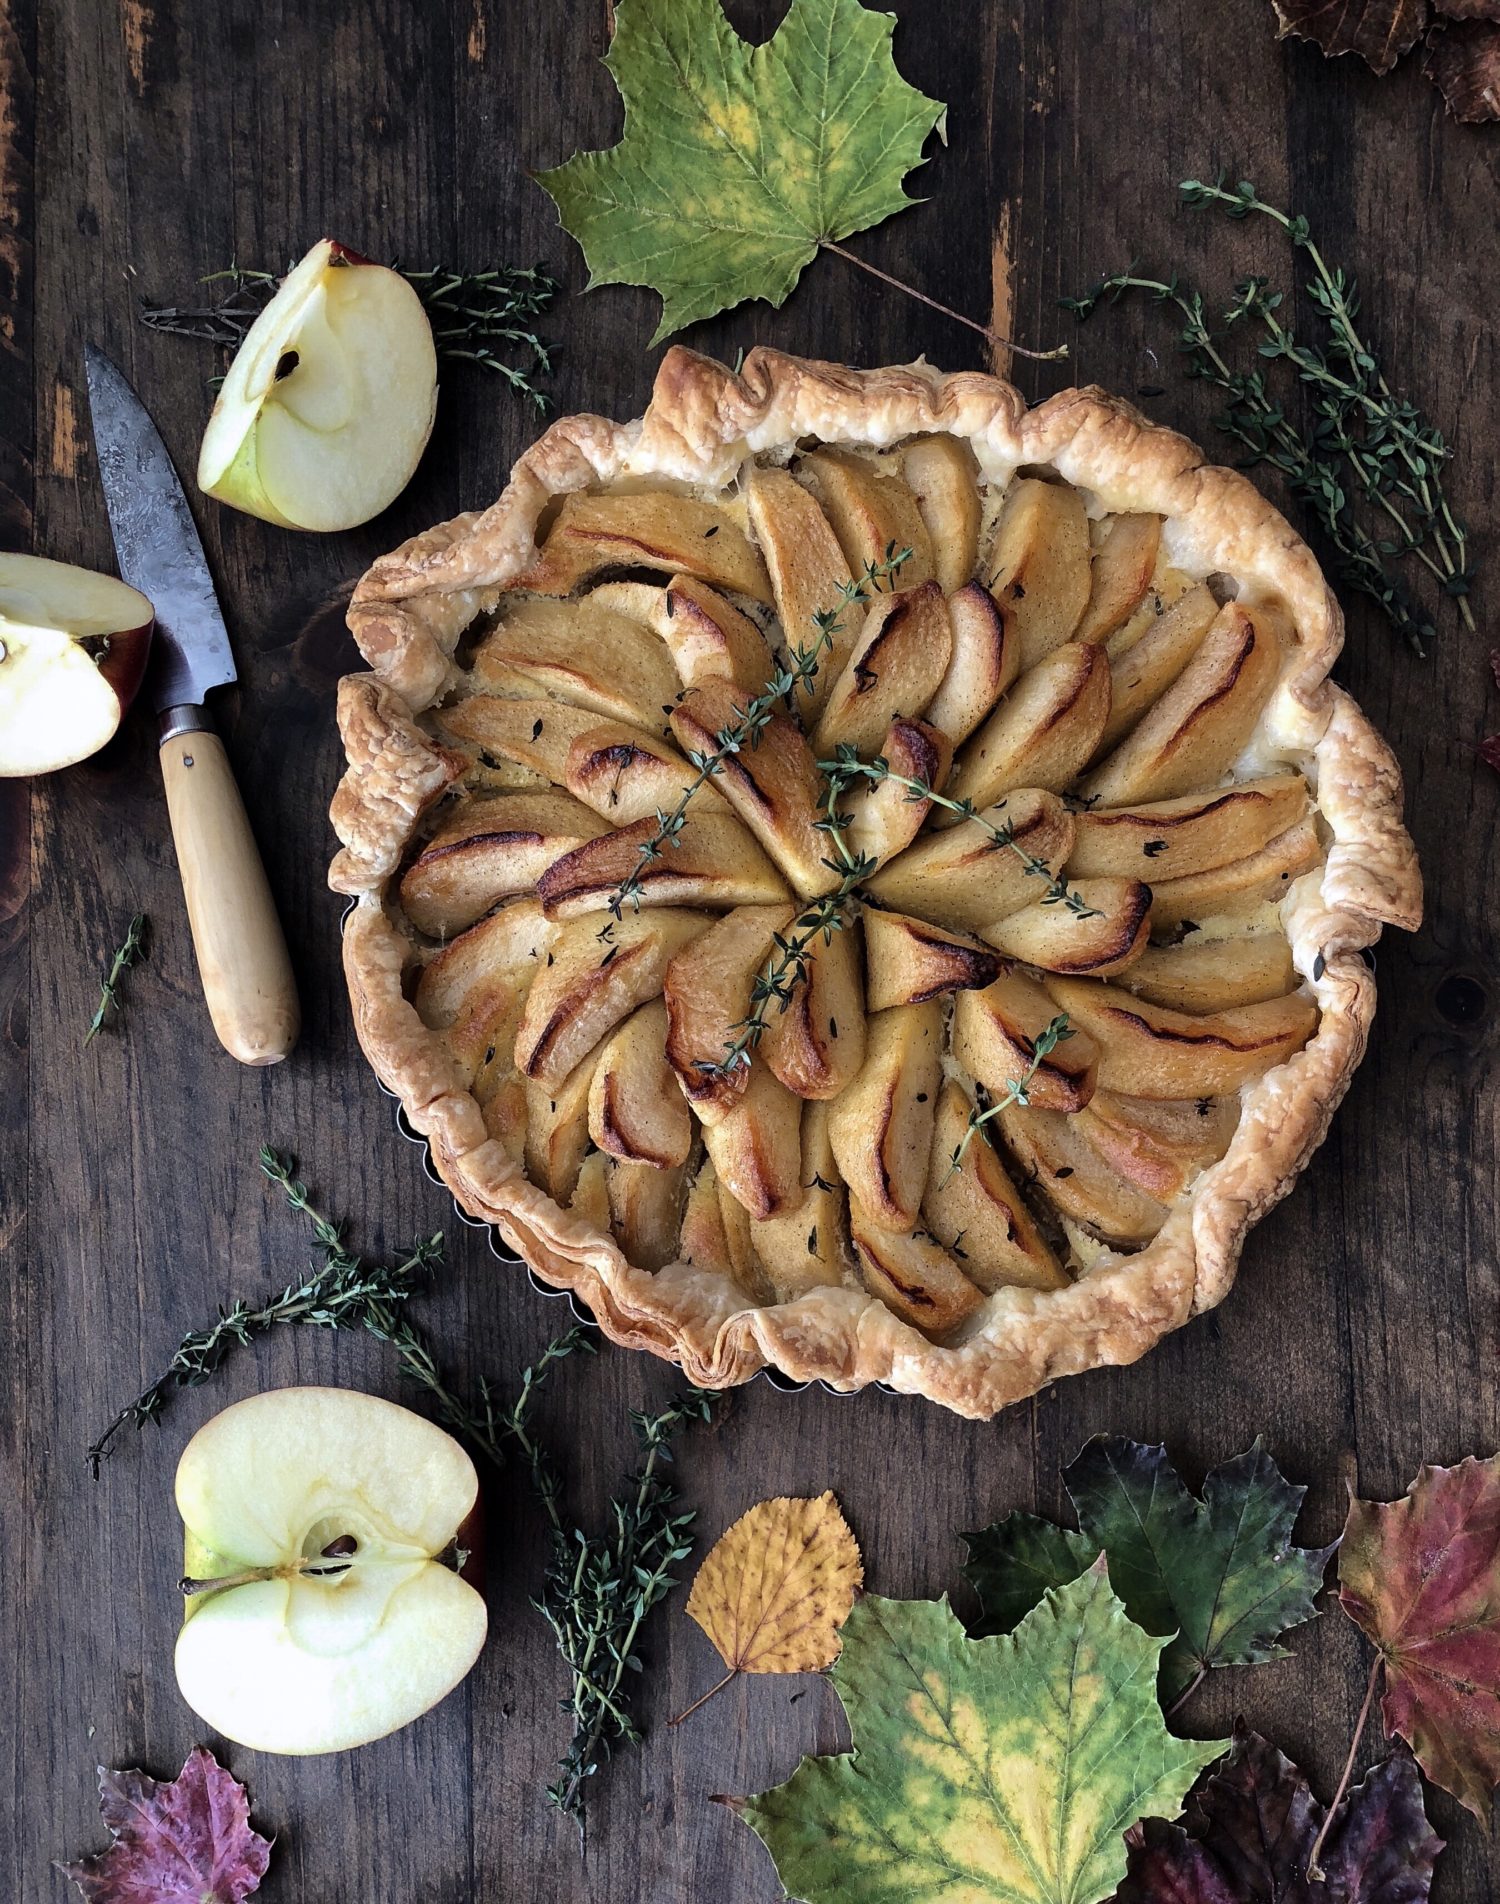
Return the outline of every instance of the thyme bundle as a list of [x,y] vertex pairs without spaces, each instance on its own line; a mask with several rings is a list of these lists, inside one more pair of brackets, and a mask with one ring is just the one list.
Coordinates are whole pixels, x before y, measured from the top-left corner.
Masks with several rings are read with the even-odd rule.
[[1227,187],[1222,177],[1215,182],[1183,181],[1179,192],[1189,208],[1217,207],[1236,219],[1262,215],[1278,225],[1312,268],[1303,290],[1328,329],[1325,345],[1303,345],[1280,314],[1286,298],[1262,276],[1245,277],[1221,317],[1224,333],[1254,322],[1264,334],[1255,348],[1265,364],[1285,363],[1305,390],[1312,420],[1306,431],[1293,425],[1261,366],[1244,372],[1232,367],[1209,321],[1204,297],[1173,274],[1164,279],[1146,275],[1135,265],[1105,278],[1084,296],[1061,300],[1081,321],[1133,290],[1175,307],[1184,321],[1178,336],[1188,375],[1209,382],[1228,398],[1215,424],[1245,450],[1244,467],[1265,463],[1282,473],[1293,493],[1307,505],[1332,553],[1332,568],[1347,585],[1373,600],[1415,653],[1424,654],[1435,632],[1432,619],[1413,595],[1399,565],[1409,557],[1429,572],[1443,596],[1454,599],[1465,627],[1475,627],[1468,598],[1473,578],[1466,530],[1446,499],[1442,477],[1452,449],[1411,402],[1395,393],[1358,325],[1359,295],[1354,277],[1327,263],[1305,219],[1264,202],[1249,180]]
[[118,1014],[123,1010],[120,988],[125,973],[145,957],[148,916],[139,911],[132,919],[125,939],[115,951],[101,985],[99,1002],[87,1029],[83,1042],[86,1047],[104,1026],[108,1012],[112,1009]]

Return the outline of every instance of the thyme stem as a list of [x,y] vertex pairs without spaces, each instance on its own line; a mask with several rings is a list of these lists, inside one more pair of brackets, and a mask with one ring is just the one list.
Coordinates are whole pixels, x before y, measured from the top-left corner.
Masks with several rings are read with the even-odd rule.
[[1029,1102],[1029,1089],[1044,1061],[1059,1044],[1074,1035],[1067,1014],[1063,1013],[1054,1017],[1038,1035],[1032,1047],[1032,1057],[1021,1078],[1007,1080],[1006,1088],[1001,1097],[971,1112],[963,1135],[951,1154],[949,1171],[943,1180],[945,1184],[961,1168],[964,1157],[976,1133],[984,1131],[988,1137],[988,1125],[1005,1110],[1014,1105],[1026,1106]]
[[103,1027],[108,1012],[112,1007],[118,1015],[123,1009],[120,994],[120,985],[125,973],[145,956],[148,919],[145,913],[137,912],[132,919],[125,939],[114,953],[106,974],[102,980],[99,1001],[83,1041],[85,1048]]

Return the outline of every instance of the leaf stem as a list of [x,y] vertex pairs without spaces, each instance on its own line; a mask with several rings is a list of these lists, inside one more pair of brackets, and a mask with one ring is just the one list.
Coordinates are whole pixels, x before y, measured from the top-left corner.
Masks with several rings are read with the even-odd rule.
[[702,1694],[681,1712],[667,1721],[668,1728],[678,1727],[739,1675],[739,1668],[731,1668],[719,1681]]
[[1372,1707],[1383,1656],[1377,1651],[1372,1663],[1349,1751],[1339,1782],[1309,1854],[1307,1876],[1313,1882],[1322,1883],[1325,1875],[1319,1865],[1320,1852],[1349,1785],[1359,1747]]
[[1028,348],[1000,335],[992,329],[867,261],[844,246],[829,239],[821,239],[819,247],[835,254],[891,287],[900,291],[984,337],[994,349],[1010,352],[1033,361],[1048,362],[1065,360],[1071,355],[1067,343],[1046,351]]
[[1200,1663],[1193,1678],[1166,1711],[1165,1718],[1171,1720],[1194,1694],[1207,1675],[1208,1667],[1206,1663]]

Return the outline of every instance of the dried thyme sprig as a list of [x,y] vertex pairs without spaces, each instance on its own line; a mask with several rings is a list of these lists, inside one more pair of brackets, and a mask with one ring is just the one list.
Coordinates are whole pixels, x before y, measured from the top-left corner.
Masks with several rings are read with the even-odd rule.
[[139,911],[132,919],[125,939],[113,954],[108,970],[101,982],[100,998],[83,1041],[85,1048],[104,1026],[107,1014],[112,1007],[118,1015],[123,1009],[119,988],[125,973],[145,957],[148,916]]
[[[535,380],[552,369],[552,349],[537,336],[533,321],[550,307],[558,288],[557,281],[538,268],[500,267],[465,274],[442,267],[420,270],[394,265],[418,293],[431,321],[437,353],[444,359],[473,362],[499,375],[540,410],[548,408],[548,399]],[[232,266],[202,278],[203,285],[228,287],[215,303],[196,306],[159,305],[143,298],[139,315],[143,325],[166,333],[205,340],[227,351],[236,350],[281,281],[275,274]],[[500,352],[521,353],[519,365]]]
[[[1305,220],[1265,203],[1248,180],[1231,189],[1190,179],[1179,188],[1189,206],[1220,205],[1236,219],[1255,213],[1270,217],[1308,257],[1314,274],[1304,288],[1330,329],[1327,350],[1302,345],[1277,314],[1285,300],[1260,277],[1244,278],[1221,318],[1226,331],[1253,319],[1266,331],[1257,353],[1268,362],[1285,361],[1308,390],[1313,422],[1305,434],[1291,423],[1260,367],[1244,373],[1232,368],[1209,322],[1204,298],[1174,274],[1165,279],[1144,275],[1135,266],[1106,278],[1084,297],[1062,300],[1082,321],[1133,289],[1175,306],[1184,320],[1178,341],[1191,375],[1211,383],[1229,398],[1215,424],[1246,450],[1245,466],[1265,462],[1282,473],[1293,493],[1307,504],[1332,549],[1334,570],[1349,586],[1372,598],[1414,651],[1424,654],[1435,629],[1394,565],[1409,555],[1428,569],[1472,629],[1468,536],[1443,493],[1442,474],[1452,450],[1411,403],[1395,395],[1357,327],[1358,295],[1354,279],[1325,261]],[[1354,497],[1361,497],[1377,518],[1374,530],[1354,514]]]
[[1007,1080],[1005,1092],[999,1098],[971,1111],[963,1136],[953,1150],[945,1183],[961,1168],[965,1154],[976,1133],[984,1130],[988,1141],[988,1124],[1012,1105],[1028,1105],[1030,1087],[1043,1063],[1059,1044],[1074,1035],[1067,1014],[1063,1013],[1054,1017],[1038,1035],[1032,1046],[1032,1057],[1022,1078]]

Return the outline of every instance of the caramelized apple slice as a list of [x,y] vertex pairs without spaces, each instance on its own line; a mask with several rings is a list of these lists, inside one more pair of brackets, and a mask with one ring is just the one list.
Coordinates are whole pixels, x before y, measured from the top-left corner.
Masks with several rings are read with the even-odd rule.
[[1311,999],[1298,994],[1200,1016],[1177,1012],[1150,1003],[1105,981],[1048,977],[1045,988],[1076,1029],[1092,1038],[1099,1047],[1098,1084],[1131,1096],[1177,1099],[1229,1095],[1288,1058],[1303,1046],[1316,1028],[1318,1010]]
[[892,596],[881,595],[871,603],[859,638],[824,707],[812,743],[819,759],[830,758],[840,744],[851,744],[864,756],[873,755],[893,718],[919,716],[944,677],[952,651],[947,606],[936,583],[929,582]]
[[1020,640],[1006,625],[987,590],[979,582],[970,582],[949,596],[948,607],[952,646],[948,668],[927,707],[927,720],[942,730],[956,747],[971,734],[1011,686],[1019,671]]
[[1000,1111],[998,1119],[1004,1139],[1019,1163],[1057,1209],[1091,1236],[1117,1247],[1136,1248],[1152,1240],[1168,1214],[1161,1203],[1111,1168],[1089,1142],[1080,1118],[1032,1106],[1013,1104]]
[[863,914],[867,1009],[875,1013],[901,1005],[922,1003],[958,990],[980,988],[992,983],[1004,963],[995,951],[979,940],[959,932],[946,930],[910,916],[869,907]]
[[1324,854],[1315,823],[1310,817],[1292,826],[1248,857],[1184,877],[1153,883],[1152,928],[1161,935],[1189,920],[1197,921],[1224,914],[1236,914],[1285,895],[1293,880],[1319,865]]
[[[1052,1290],[1068,1286],[1068,1279],[983,1130],[966,1140],[972,1107],[970,1098],[955,1081],[945,1082],[940,1097],[922,1216],[931,1235],[959,1261],[965,1274],[986,1294],[1006,1285]],[[961,1150],[963,1155],[955,1168],[953,1158]]]
[[1163,1203],[1184,1192],[1201,1172],[1223,1158],[1239,1122],[1241,1108],[1235,1098],[1209,1098],[1181,1102],[1128,1097],[1100,1089],[1080,1116],[1080,1125],[1100,1158],[1121,1176]]
[[593,1048],[559,1082],[546,1085],[530,1079],[526,1084],[527,1127],[525,1141],[525,1167],[528,1178],[561,1205],[571,1203],[589,1146],[588,1105],[591,1082],[600,1054],[600,1047]]
[[1098,879],[1072,882],[1071,888],[1089,910],[1078,915],[1063,904],[1039,900],[985,928],[983,936],[1000,950],[1024,963],[1057,973],[1107,976],[1123,971],[1141,957],[1152,923],[1152,888],[1137,879]]
[[1002,510],[990,559],[990,590],[1016,644],[1019,670],[1024,673],[1071,639],[1088,603],[1091,589],[1091,549],[1089,528],[1082,496],[1071,486],[1025,477],[1013,483]]
[[607,1158],[597,1150],[586,1157],[579,1171],[577,1182],[567,1207],[600,1234],[608,1235],[610,1231],[610,1214],[607,1185]]
[[569,494],[563,498],[533,565],[511,586],[543,596],[566,596],[601,570],[646,568],[673,573],[681,570],[705,582],[767,604],[771,601],[769,582],[759,556],[731,515],[717,506],[676,492],[658,490],[597,495]]
[[[660,812],[674,812],[685,790],[697,779],[696,770],[669,744],[624,723],[604,722],[591,726],[568,743],[562,779],[571,794],[618,829]],[[697,787],[690,798],[694,813],[727,811],[721,798],[710,782]]]
[[1026,860],[996,837],[995,829],[1009,829],[1015,848],[1055,873],[1070,852],[1074,835],[1074,820],[1055,794],[1020,788],[1007,799],[947,831],[927,833],[867,881],[868,893],[881,904],[960,931],[977,931],[1028,904],[1043,888],[1039,877],[1029,871]]
[[1196,583],[1159,615],[1130,645],[1117,653],[1112,641],[1109,647],[1111,682],[1111,711],[1099,742],[1100,751],[1115,747],[1177,679],[1199,651],[1220,610],[1208,586]]
[[1108,660],[1098,648],[1070,641],[1026,673],[960,753],[949,792],[985,807],[1015,787],[1040,787],[1059,792],[1071,782],[1095,752],[1108,717],[1111,687]]
[[761,1221],[753,1231],[757,1256],[778,1302],[792,1302],[812,1288],[840,1284],[845,1280],[844,1232],[846,1197],[833,1154],[828,1129],[830,1108],[826,1102],[811,1101],[803,1108],[801,1134],[801,1174],[805,1196],[794,1210]]
[[730,1280],[758,1307],[774,1300],[774,1293],[757,1260],[752,1244],[748,1215],[736,1201],[721,1189],[712,1161],[705,1159],[687,1195],[677,1250],[684,1261]]
[[1066,868],[1070,877],[1141,877],[1155,885],[1221,866],[1255,852],[1300,819],[1307,809],[1308,787],[1300,774],[1288,774],[1247,781],[1172,799],[1119,808],[1095,808],[1077,815],[1075,843]]
[[553,789],[544,792],[505,794],[465,802],[456,818],[435,833],[400,881],[400,904],[418,931],[444,938],[465,929],[502,899],[534,891],[541,876],[552,864],[581,844],[608,831],[607,825],[569,794]]
[[[823,785],[812,753],[795,719],[777,710],[747,745],[723,758],[713,782],[803,899],[831,891],[840,878],[829,862],[829,841],[817,824],[822,816]],[[691,690],[670,715],[671,730],[689,754],[705,755],[715,750],[719,735],[732,729],[744,698],[730,681],[708,680]]]
[[865,1287],[905,1322],[935,1340],[948,1335],[983,1308],[984,1297],[953,1257],[925,1233],[905,1234],[885,1229],[855,1196],[850,1199],[850,1231]]
[[483,1008],[484,994],[496,990],[503,998],[511,986],[527,988],[558,938],[560,929],[545,917],[537,900],[517,900],[456,938],[424,967],[413,999],[421,1020],[433,1030],[452,1026],[462,1013]]
[[968,442],[947,433],[915,438],[901,452],[901,472],[914,497],[930,540],[935,578],[946,595],[971,582],[977,565],[981,512],[978,463]]
[[686,1162],[692,1147],[693,1129],[690,1112],[665,1055],[669,1016],[662,1000],[655,999],[642,1006],[604,1042],[590,1084],[588,1102],[588,1132],[595,1145],[612,1156],[663,1169]]
[[605,1173],[612,1232],[623,1254],[633,1265],[654,1272],[676,1259],[686,1186],[686,1171],[683,1164],[661,1169],[649,1163],[611,1157]]
[[525,997],[525,989],[513,988],[502,1006],[486,1014],[483,1023],[468,1018],[449,1033],[450,1048],[472,1037],[474,1061],[468,1087],[480,1109],[488,1136],[499,1142],[509,1158],[517,1164],[523,1160],[529,1124],[526,1083],[514,1066],[514,1048]]
[[791,906],[736,908],[683,948],[668,966],[663,987],[669,1023],[665,1054],[688,1100],[706,1123],[717,1119],[742,1097],[748,1080],[748,1067],[742,1065],[726,1071],[719,1068],[750,1012],[754,979],[775,953],[775,935],[786,930],[793,916]]
[[682,683],[690,687],[705,679],[728,678],[748,694],[758,693],[773,672],[772,657],[759,627],[728,600],[691,575],[678,574],[665,587],[642,582],[606,582],[593,590],[589,600],[644,624],[664,643]]
[[440,730],[477,750],[482,761],[488,756],[510,761],[539,776],[548,784],[565,785],[569,750],[574,741],[601,725],[596,710],[544,698],[511,698],[495,696],[475,696],[435,712]]
[[931,539],[911,487],[900,476],[882,473],[871,460],[842,448],[824,447],[799,459],[795,477],[811,491],[830,523],[849,568],[857,580],[903,550],[910,552],[893,580],[881,585],[910,591],[929,580],[935,572]]
[[840,809],[849,820],[843,837],[851,855],[863,858],[872,869],[903,852],[919,833],[933,804],[901,781],[914,781],[941,792],[951,766],[952,750],[943,732],[923,720],[893,720],[879,751],[894,774],[903,778],[861,782],[844,794]]
[[1111,806],[1166,798],[1212,785],[1227,771],[1244,748],[1279,678],[1283,644],[1271,619],[1231,601],[1220,612],[1193,659],[1119,746],[1083,781],[1081,793]]
[[639,1005],[660,992],[671,958],[709,923],[705,914],[682,909],[657,908],[627,915],[615,924],[611,943],[600,944],[593,920],[578,921],[560,931],[529,991],[515,1050],[521,1072],[550,1090],[564,1080],[575,1065]]
[[1094,1094],[1100,1054],[1097,1044],[1084,1028],[1070,1026],[1071,1035],[1059,1041],[1028,1079],[1041,1035],[1059,1015],[1059,1007],[1037,981],[1018,971],[1005,972],[983,991],[962,991],[955,1002],[950,1048],[956,1061],[995,1101],[1006,1095],[1017,1081],[1026,1081],[1027,1096],[1034,1105],[1068,1114],[1080,1110]]
[[[803,972],[785,1008],[772,1004],[758,1053],[785,1086],[802,1099],[830,1099],[840,1094],[860,1070],[866,1046],[866,1017],[857,933],[848,925],[827,935],[820,933],[807,948]],[[798,933],[800,922],[794,922],[792,933]]]
[[836,616],[830,644],[819,660],[809,688],[797,688],[797,710],[807,725],[812,726],[861,631],[864,607],[846,599],[842,591],[851,583],[849,566],[830,525],[810,493],[783,468],[754,469],[746,486],[747,514],[769,569],[778,617],[788,649],[808,648],[818,640],[818,617]]
[[1123,982],[1127,990],[1153,1003],[1183,1012],[1211,1013],[1237,1006],[1261,1003],[1287,994],[1297,983],[1290,945],[1282,933],[1272,931],[1205,941],[1192,934],[1177,945],[1146,948]]
[[1093,552],[1090,598],[1073,638],[1096,645],[1104,643],[1126,623],[1146,594],[1156,568],[1160,542],[1161,517],[1150,514],[1129,514],[1115,517],[1103,541]]
[[695,905],[723,911],[744,904],[771,904],[789,896],[778,872],[748,830],[730,814],[689,811],[680,830],[644,860],[641,849],[651,847],[659,830],[655,817],[644,819],[588,843],[556,862],[539,881],[538,891],[548,916],[564,920],[607,909],[612,897],[639,871],[636,889],[645,905]]
[[713,1123],[703,1125],[704,1143],[722,1186],[751,1216],[761,1220],[800,1207],[804,1197],[800,1171],[801,1100],[788,1090],[758,1058],[748,1066],[746,1086],[738,1101]]
[[507,605],[502,622],[475,650],[470,675],[476,692],[505,692],[566,701],[595,711],[600,716],[648,728],[658,725],[681,684],[664,643],[638,622],[608,611],[589,598],[579,602],[535,600]]
[[909,1231],[916,1219],[926,1178],[941,1073],[943,1017],[941,1007],[934,1002],[894,1008],[874,1015],[868,1029],[864,1064],[854,1082],[832,1103],[829,1134],[842,1178],[876,1225]]

